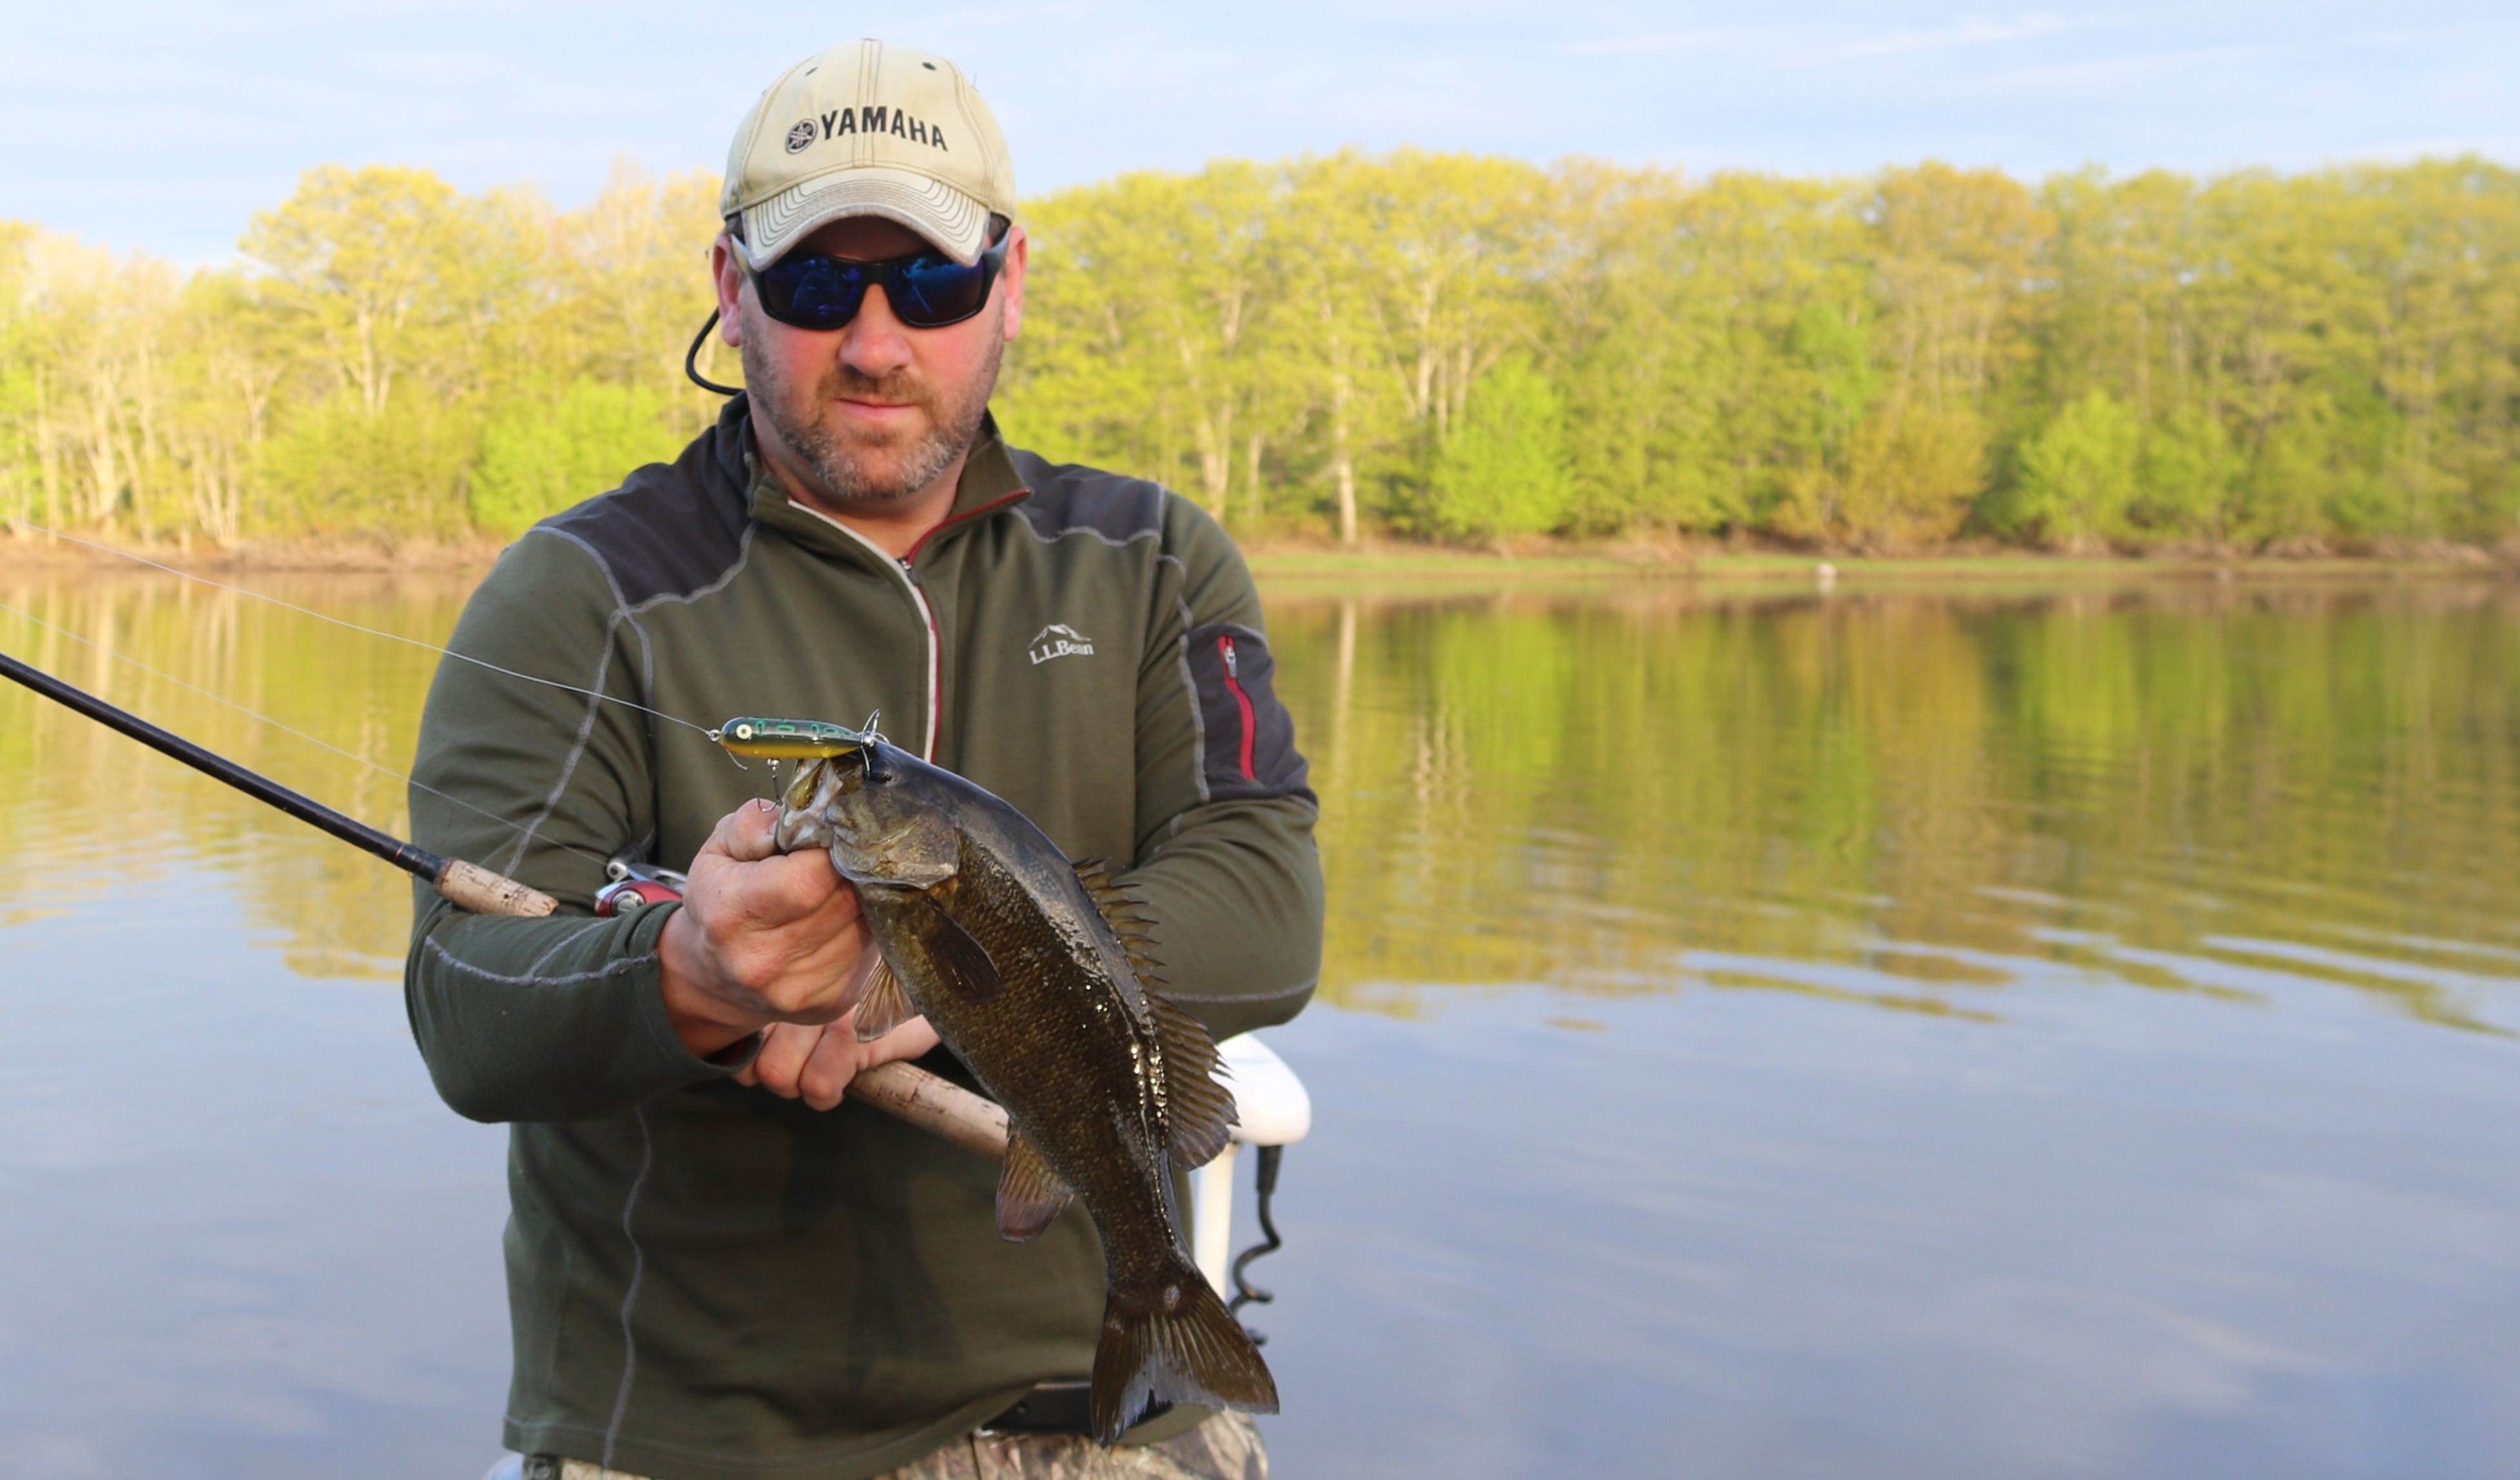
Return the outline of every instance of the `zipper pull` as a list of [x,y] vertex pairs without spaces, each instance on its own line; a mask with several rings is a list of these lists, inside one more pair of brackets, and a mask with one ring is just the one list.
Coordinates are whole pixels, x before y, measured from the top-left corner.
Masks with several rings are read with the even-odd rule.
[[911,558],[903,557],[897,560],[898,563],[908,580],[915,586],[920,584],[918,575]]
[[1219,646],[1228,677],[1238,678],[1238,668],[1237,651],[1234,640],[1230,635],[1220,635]]

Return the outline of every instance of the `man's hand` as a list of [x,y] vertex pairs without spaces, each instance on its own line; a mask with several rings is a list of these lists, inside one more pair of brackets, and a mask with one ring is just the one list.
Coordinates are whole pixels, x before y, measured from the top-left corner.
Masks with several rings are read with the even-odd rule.
[[838,1021],[822,1025],[780,1023],[768,1027],[760,1054],[735,1078],[745,1085],[757,1084],[788,1099],[801,1099],[817,1111],[836,1107],[856,1074],[880,1063],[920,1057],[936,1047],[940,1039],[923,1016],[911,1019],[870,1043],[859,1043],[854,1036],[854,1008]]
[[[706,1058],[774,1024],[826,1025],[852,1008],[858,966],[871,944],[853,889],[840,879],[823,848],[779,854],[773,839],[778,811],[773,803],[755,800],[723,818],[692,866],[682,907],[670,917],[658,941],[665,1006],[679,1037],[695,1054]],[[832,1066],[826,1063],[812,1082],[828,1081]],[[872,1061],[852,1062],[837,1082]],[[795,1076],[789,1073],[784,1093],[796,1093]],[[781,1080],[766,1074],[759,1079],[777,1090]],[[808,1043],[797,1067],[815,1056]]]

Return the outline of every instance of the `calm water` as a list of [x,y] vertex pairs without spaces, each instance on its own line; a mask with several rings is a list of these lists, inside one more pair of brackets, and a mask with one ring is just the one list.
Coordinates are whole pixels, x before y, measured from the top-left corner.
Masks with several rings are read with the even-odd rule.
[[[1280,1213],[1290,1246],[1254,1273],[1282,1298],[1258,1314],[1287,1403],[1268,1432],[1286,1476],[2506,1476],[2520,1470],[2520,594],[2483,583],[2086,590],[2038,596],[1726,597],[1645,585],[1560,596],[1270,592],[1283,685],[1322,790],[1333,908],[1322,1004],[1271,1038],[1314,1089],[1316,1137],[1288,1153]],[[504,1138],[436,1104],[404,1029],[395,974],[407,904],[399,876],[11,689],[0,696],[0,1473],[4,1475],[472,1477],[494,1453],[507,1355],[498,1258]],[[391,766],[408,758],[430,655],[166,582],[0,574],[0,600],[95,640],[88,648],[0,611],[0,645],[391,829],[403,824],[397,785],[126,663],[130,657]],[[454,585],[264,578],[257,585],[360,621],[435,639],[461,605]]]

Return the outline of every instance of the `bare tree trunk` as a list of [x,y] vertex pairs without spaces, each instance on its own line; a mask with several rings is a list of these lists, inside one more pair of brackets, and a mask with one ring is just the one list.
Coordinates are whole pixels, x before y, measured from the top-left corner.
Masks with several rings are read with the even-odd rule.
[[1253,431],[1247,438],[1246,461],[1246,512],[1248,519],[1256,526],[1263,515],[1263,499],[1261,483],[1261,466],[1264,440],[1261,432]]
[[1205,505],[1222,525],[1228,518],[1232,461],[1231,428],[1234,409],[1229,403],[1218,413],[1202,412],[1195,423],[1198,459]]
[[36,431],[39,477],[43,492],[44,523],[49,530],[60,525],[61,471],[58,434],[51,416],[47,378],[39,365],[34,380],[36,406]]
[[93,482],[88,509],[88,522],[103,522],[112,512],[121,482],[111,412],[114,389],[111,374],[100,374],[90,391],[89,461]]

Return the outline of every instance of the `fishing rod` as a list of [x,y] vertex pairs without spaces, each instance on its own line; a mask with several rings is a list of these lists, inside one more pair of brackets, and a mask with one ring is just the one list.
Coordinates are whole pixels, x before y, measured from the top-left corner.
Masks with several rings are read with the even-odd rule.
[[[476,914],[535,918],[551,916],[559,907],[556,898],[472,863],[436,855],[341,813],[1,651],[0,675],[428,882],[447,900]],[[910,1063],[895,1061],[864,1070],[851,1079],[846,1094],[975,1153],[1002,1160],[1006,1154],[1008,1118],[1003,1107]],[[669,887],[651,881],[643,902],[681,897]]]
[[458,859],[442,858],[322,804],[5,653],[0,653],[0,673],[32,691],[431,883],[445,898],[474,913],[530,917],[548,916],[558,908],[555,898],[479,866]]

